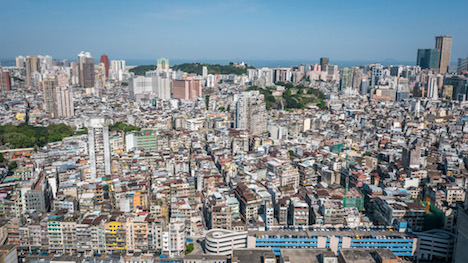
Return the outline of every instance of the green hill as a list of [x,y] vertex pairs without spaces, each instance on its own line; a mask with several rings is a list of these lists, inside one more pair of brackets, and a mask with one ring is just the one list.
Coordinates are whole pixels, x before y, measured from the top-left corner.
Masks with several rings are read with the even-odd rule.
[[[206,66],[208,70],[208,74],[234,74],[238,75],[247,74],[247,69],[253,69],[254,67],[247,65],[243,67],[236,67],[232,62],[228,65],[211,64],[199,63],[186,63],[170,67],[175,71],[181,70],[181,71],[189,73],[194,73],[202,76],[202,71],[204,66]],[[128,70],[136,75],[144,76],[147,71],[155,70],[157,66],[153,65],[142,65]]]

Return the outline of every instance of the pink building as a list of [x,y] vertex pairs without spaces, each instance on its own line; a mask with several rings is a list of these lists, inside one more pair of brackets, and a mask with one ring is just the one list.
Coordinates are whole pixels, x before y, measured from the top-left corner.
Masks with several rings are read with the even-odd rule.
[[175,99],[192,100],[196,100],[197,98],[202,96],[202,82],[199,80],[194,80],[190,78],[182,80],[174,80],[173,83],[173,98]]
[[318,65],[316,62],[315,64],[311,66],[312,71],[321,71],[321,65]]

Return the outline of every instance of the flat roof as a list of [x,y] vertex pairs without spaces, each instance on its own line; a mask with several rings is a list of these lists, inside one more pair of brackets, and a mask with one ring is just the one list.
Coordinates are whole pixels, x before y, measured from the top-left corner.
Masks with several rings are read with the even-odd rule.
[[272,249],[261,249],[255,248],[253,249],[237,249],[233,250],[233,257],[237,258],[239,263],[262,262],[264,262],[265,257],[270,258],[276,258],[275,254],[274,254]]
[[321,263],[321,260],[322,254],[328,252],[328,249],[291,249],[283,248],[285,249],[281,249],[281,257],[286,258],[286,256],[289,260],[289,262],[300,263]]
[[401,233],[396,231],[390,231],[386,230],[380,231],[371,231],[357,230],[353,229],[340,231],[341,230],[319,231],[312,231],[308,230],[308,227],[304,227],[304,231],[286,230],[273,230],[263,231],[249,230],[248,233],[249,236],[267,236],[271,235],[274,236],[278,235],[283,236],[305,236],[309,238],[320,236],[329,236],[348,237],[355,238],[357,234],[359,237],[375,235],[373,236],[392,236],[400,238],[408,238],[409,240],[409,235],[405,233]]

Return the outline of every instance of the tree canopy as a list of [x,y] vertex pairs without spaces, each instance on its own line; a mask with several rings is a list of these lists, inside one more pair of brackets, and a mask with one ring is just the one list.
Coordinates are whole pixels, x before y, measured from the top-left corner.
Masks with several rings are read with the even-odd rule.
[[[183,64],[171,66],[174,71],[182,70],[181,71],[189,73],[194,73],[202,76],[203,71],[203,67],[206,66],[209,74],[234,74],[238,75],[247,74],[247,69],[251,69],[255,68],[249,65],[241,66],[235,66],[232,62],[228,65],[213,64],[197,63],[183,63]],[[142,65],[131,69],[128,71],[132,72],[136,75],[144,76],[147,71],[155,70],[157,66],[153,65]]]
[[175,65],[171,68],[176,71],[179,70],[189,73],[194,73],[202,76],[203,67],[206,66],[208,74],[232,74],[239,75],[246,74],[248,69],[253,69],[254,67],[247,65],[243,67],[235,66],[232,62],[228,65],[211,64],[199,63],[183,63],[185,64]]
[[122,131],[127,132],[135,130],[139,130],[141,129],[135,126],[126,124],[126,123],[121,122],[117,122],[110,126],[109,125],[109,130],[114,131],[114,130],[118,130]]
[[45,145],[50,142],[61,141],[65,137],[73,136],[81,133],[76,133],[71,127],[65,124],[51,124],[46,127],[36,127],[24,123],[17,126],[11,125],[0,126],[0,145],[10,145],[16,148],[21,148],[32,147],[36,146],[41,147]]
[[129,70],[129,72],[133,72],[136,75],[144,76],[147,71],[155,70],[156,69],[156,65],[140,65],[142,66],[138,66]]

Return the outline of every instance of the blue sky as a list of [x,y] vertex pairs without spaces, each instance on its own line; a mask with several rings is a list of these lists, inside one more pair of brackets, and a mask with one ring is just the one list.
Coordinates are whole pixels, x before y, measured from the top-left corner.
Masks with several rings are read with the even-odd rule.
[[417,0],[369,1],[348,0],[320,1],[259,1],[255,0],[209,1],[117,1],[98,1],[4,0],[0,0],[0,23],[2,30],[0,41],[0,58],[12,58],[18,55],[49,54],[56,58],[74,58],[82,50],[90,51],[96,58],[105,52],[112,59],[150,59],[163,56],[174,59],[263,59],[267,60],[306,59],[317,61],[319,57],[327,56],[334,60],[345,60],[376,61],[388,59],[399,61],[416,61],[417,48],[433,48],[435,35],[447,34],[453,36],[452,61],[468,55],[468,22],[466,14],[468,1],[421,1]]

